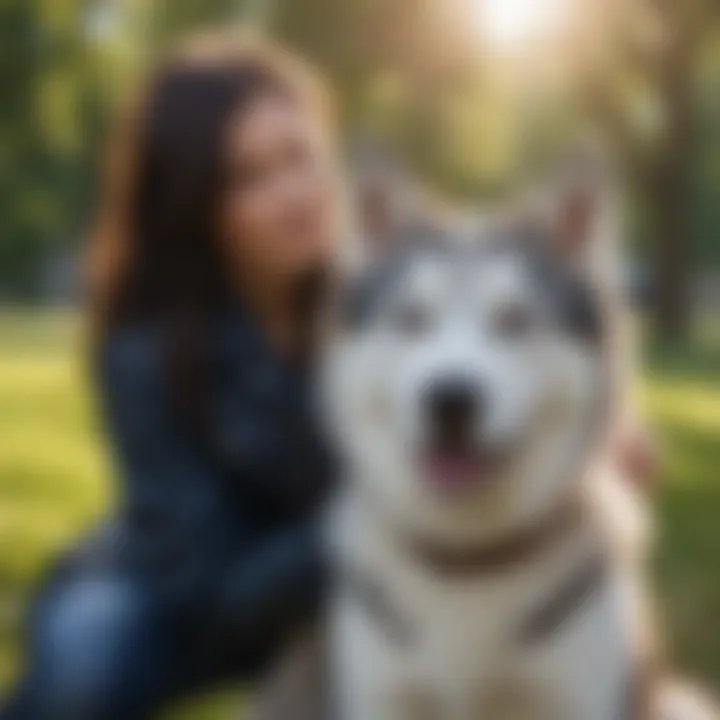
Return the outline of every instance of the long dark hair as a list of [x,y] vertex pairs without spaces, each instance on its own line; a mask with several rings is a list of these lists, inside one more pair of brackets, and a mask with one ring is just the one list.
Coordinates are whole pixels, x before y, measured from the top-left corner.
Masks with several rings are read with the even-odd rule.
[[[218,202],[224,179],[222,139],[230,117],[243,112],[260,96],[275,95],[309,107],[323,123],[329,119],[326,97],[312,72],[269,43],[231,34],[212,34],[192,39],[167,58],[153,74],[141,98],[124,121],[110,149],[104,191],[88,255],[88,273],[93,335],[99,346],[110,331],[125,324],[154,322],[167,334],[166,359],[178,391],[174,395],[197,416],[198,401],[202,394],[203,337],[214,314],[230,305],[234,292],[226,270],[227,263],[215,229]],[[311,314],[319,280],[303,279],[297,301],[303,317]]]

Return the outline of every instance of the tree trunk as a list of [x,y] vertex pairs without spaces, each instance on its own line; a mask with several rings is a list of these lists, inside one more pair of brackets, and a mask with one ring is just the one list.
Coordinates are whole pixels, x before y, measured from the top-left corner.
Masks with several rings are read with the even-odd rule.
[[693,147],[692,33],[683,21],[682,12],[667,12],[666,19],[670,35],[660,68],[659,81],[665,111],[666,133],[663,150],[649,177],[649,200],[652,206],[655,290],[655,328],[662,341],[680,341],[687,332],[690,318],[690,292],[692,249],[692,224],[689,217],[690,163]]

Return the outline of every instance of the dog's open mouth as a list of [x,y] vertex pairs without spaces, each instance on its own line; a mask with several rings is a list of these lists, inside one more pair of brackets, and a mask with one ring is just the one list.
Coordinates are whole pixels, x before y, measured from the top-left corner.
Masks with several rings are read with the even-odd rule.
[[488,486],[497,478],[502,459],[502,453],[473,443],[435,443],[425,451],[423,461],[426,480],[432,489],[447,496],[455,496],[482,487]]

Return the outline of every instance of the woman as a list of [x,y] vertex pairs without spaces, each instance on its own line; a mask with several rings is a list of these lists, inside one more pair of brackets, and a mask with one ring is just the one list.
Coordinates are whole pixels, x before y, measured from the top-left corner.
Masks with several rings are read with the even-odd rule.
[[253,680],[265,671],[291,639],[317,616],[322,592],[323,561],[314,514],[330,486],[331,465],[309,412],[307,376],[311,355],[314,310],[319,302],[337,228],[330,128],[319,91],[298,64],[266,46],[215,37],[197,41],[170,58],[157,72],[131,126],[112,155],[106,195],[92,252],[95,362],[101,399],[120,474],[120,511],[100,532],[57,566],[34,604],[30,622],[27,671],[2,720],[136,720],[149,717],[175,697],[224,680]]

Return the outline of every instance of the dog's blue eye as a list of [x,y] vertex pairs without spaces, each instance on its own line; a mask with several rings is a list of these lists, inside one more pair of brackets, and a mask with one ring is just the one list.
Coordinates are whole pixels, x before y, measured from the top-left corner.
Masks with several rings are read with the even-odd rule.
[[534,326],[534,315],[530,308],[519,305],[509,305],[498,310],[493,319],[493,325],[494,329],[497,334],[507,338],[520,338],[525,336],[531,331]]
[[412,304],[408,303],[397,308],[394,314],[393,323],[394,328],[405,335],[412,336],[417,336],[423,334],[429,329],[432,319],[428,309],[419,304]]

